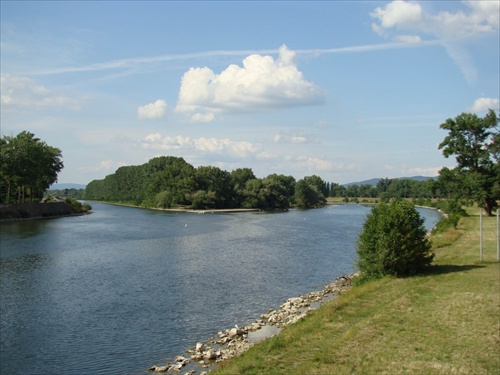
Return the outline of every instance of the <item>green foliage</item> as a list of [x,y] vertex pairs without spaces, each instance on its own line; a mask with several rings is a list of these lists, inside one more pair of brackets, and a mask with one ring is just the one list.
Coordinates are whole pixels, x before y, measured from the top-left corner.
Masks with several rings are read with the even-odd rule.
[[171,207],[174,200],[174,196],[173,195],[170,191],[166,190],[159,193],[155,196],[154,202],[154,206],[160,208],[169,208]]
[[449,132],[439,147],[443,151],[443,155],[447,158],[454,155],[458,165],[454,169],[444,168],[439,172],[438,188],[448,197],[457,200],[462,200],[476,203],[486,211],[487,215],[491,215],[493,210],[497,206],[497,202],[500,198],[499,135],[499,116],[491,109],[485,117],[481,118],[474,114],[463,113],[454,119],[448,119],[440,127]]
[[305,208],[325,206],[326,202],[325,193],[328,193],[326,189],[326,184],[319,176],[314,175],[309,177],[305,177],[297,182],[295,188],[295,202],[298,207]]
[[188,200],[192,201],[191,208],[196,209],[208,209],[216,207],[216,193],[212,191],[199,190],[191,195]]
[[[217,167],[211,166],[202,166],[195,168],[180,158],[169,156],[152,158],[148,163],[138,166],[121,167],[113,174],[107,176],[102,180],[91,181],[86,187],[84,199],[114,202],[127,202],[148,207],[169,208],[175,205],[186,205],[194,209],[227,208],[243,207],[248,208],[259,208],[268,210],[288,208],[293,201],[295,190],[295,179],[291,176],[272,174],[263,179],[257,179],[250,168],[239,168],[230,173]],[[322,180],[317,177],[314,181]]]
[[45,195],[49,197],[51,196],[62,197],[69,197],[75,199],[83,199],[84,197],[85,189],[79,189],[71,188],[69,189],[52,189],[47,191]]
[[86,203],[82,204],[82,203],[74,199],[68,197],[68,198],[65,199],[65,203],[67,203],[72,208],[73,212],[78,213],[85,213],[90,210],[92,209],[90,205]]
[[392,179],[386,178],[379,180],[376,186],[365,184],[360,185],[356,184],[351,184],[345,187],[335,183],[326,183],[328,190],[328,194],[324,196],[335,197],[362,198],[379,198],[383,201],[387,202],[391,199],[408,198],[429,198],[437,196],[440,192],[434,185],[434,180],[430,178],[427,180],[422,181],[410,179]]
[[431,232],[436,233],[442,233],[446,231],[449,228],[454,227],[452,228],[457,228],[459,222],[462,215],[461,215],[454,213],[442,218],[436,225]]
[[7,204],[17,201],[17,203],[25,202],[27,197],[30,201],[42,198],[43,194],[50,185],[57,181],[57,176],[63,167],[61,151],[59,149],[49,146],[33,134],[27,131],[23,131],[15,137],[4,136],[0,141],[0,202]]
[[387,275],[393,275],[399,277],[413,275],[419,272],[432,262],[433,256],[430,252],[431,245],[426,236],[426,231],[423,225],[424,221],[411,203],[399,200],[395,200],[388,204],[382,203],[373,207],[365,222],[357,243],[358,267],[361,272],[361,280],[373,279]]

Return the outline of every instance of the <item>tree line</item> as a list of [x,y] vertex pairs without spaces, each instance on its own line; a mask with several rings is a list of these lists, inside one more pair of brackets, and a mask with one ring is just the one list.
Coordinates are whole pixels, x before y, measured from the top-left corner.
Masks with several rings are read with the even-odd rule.
[[385,178],[379,180],[376,185],[366,184],[350,184],[346,186],[335,183],[327,183],[327,188],[329,192],[329,197],[358,198],[380,198],[383,202],[393,198],[397,199],[408,198],[437,198],[442,196],[439,186],[434,178],[430,178],[426,180],[416,180],[404,178],[400,179],[393,179]]
[[119,167],[116,172],[100,180],[94,180],[86,186],[84,199],[114,202],[125,202],[148,207],[168,208],[174,205],[184,205],[196,209],[252,208],[267,209],[288,209],[291,205],[305,208],[325,205],[328,194],[326,181],[315,175],[296,181],[294,177],[281,174],[272,174],[264,178],[257,178],[251,168],[240,168],[229,172],[214,166],[202,166],[195,168],[181,157],[161,156],[152,159],[143,165]]
[[[182,158],[171,156],[157,157],[142,165],[122,167],[103,179],[90,182],[84,191],[65,191],[63,195],[83,199],[130,203],[143,206],[168,208],[174,205],[185,205],[194,208],[240,208],[285,209],[292,206],[308,208],[325,205],[327,197],[355,198],[376,198],[384,202],[393,199],[411,198],[415,199],[444,198],[451,202],[450,206],[459,210],[462,205],[475,203],[489,215],[497,208],[500,197],[500,146],[499,117],[495,111],[491,110],[482,118],[474,114],[464,113],[453,119],[447,119],[440,127],[449,133],[439,146],[445,157],[455,156],[457,164],[455,168],[442,168],[437,179],[422,181],[407,179],[382,179],[374,186],[368,184],[343,186],[337,183],[323,181],[321,177],[314,175],[296,181],[294,177],[281,174],[272,174],[264,178],[257,178],[251,168],[240,168],[229,172],[213,166],[193,167]],[[50,185],[57,181],[58,173],[64,168],[60,149],[50,146],[30,132],[24,131],[15,136],[3,136],[0,140],[0,204],[7,204],[39,200]]]
[[58,173],[63,169],[63,164],[61,150],[50,146],[30,132],[24,131],[14,137],[8,136],[3,136],[0,140],[0,203],[4,204],[17,203],[23,203],[41,199],[44,193],[50,185],[57,181]]
[[114,173],[101,180],[95,180],[88,184],[81,198],[92,200],[127,203],[146,207],[167,208],[177,205],[189,206],[194,209],[229,208],[285,209],[293,206],[306,208],[324,206],[327,197],[342,197],[347,201],[352,198],[377,198],[383,201],[406,198],[425,199],[443,197],[439,183],[434,179],[420,181],[408,179],[382,179],[374,186],[368,184],[343,186],[337,183],[328,182],[316,175],[308,176],[296,181],[294,177],[281,174],[272,174],[264,178],[257,178],[251,168],[240,168],[229,172],[213,166],[202,166],[195,168],[180,157],[168,156],[155,157],[143,165],[121,167]]

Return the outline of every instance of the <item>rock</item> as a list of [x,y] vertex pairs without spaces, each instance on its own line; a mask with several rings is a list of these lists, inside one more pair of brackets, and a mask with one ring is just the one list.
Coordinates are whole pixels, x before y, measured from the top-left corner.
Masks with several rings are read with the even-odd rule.
[[229,336],[233,338],[237,336],[241,336],[245,334],[247,334],[247,332],[243,330],[237,329],[239,328],[233,328],[229,330]]
[[149,371],[158,372],[165,372],[170,368],[167,366],[151,366],[153,367],[149,368]]
[[199,342],[196,345],[195,349],[197,353],[198,352],[203,351],[204,347],[204,344]]
[[218,357],[218,353],[220,354],[220,352],[214,352],[215,351],[211,350],[212,349],[208,350],[203,353],[203,357],[206,359],[210,360],[215,359]]

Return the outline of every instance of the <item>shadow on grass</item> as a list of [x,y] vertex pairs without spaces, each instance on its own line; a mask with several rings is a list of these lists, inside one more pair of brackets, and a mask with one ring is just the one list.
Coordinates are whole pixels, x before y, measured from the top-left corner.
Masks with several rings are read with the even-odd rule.
[[486,266],[480,265],[432,265],[427,267],[425,271],[420,276],[438,275],[459,272],[465,272],[476,269],[483,268]]

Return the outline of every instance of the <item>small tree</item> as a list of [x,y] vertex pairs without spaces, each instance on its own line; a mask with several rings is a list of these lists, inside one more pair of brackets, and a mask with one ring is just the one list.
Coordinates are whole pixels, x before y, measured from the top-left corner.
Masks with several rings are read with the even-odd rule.
[[430,251],[431,245],[426,236],[426,231],[423,225],[424,221],[411,203],[399,200],[388,204],[382,203],[377,206],[373,207],[365,222],[357,244],[357,251],[359,258],[357,265],[361,273],[361,280],[373,279],[388,275],[402,277],[416,274],[431,263],[434,256]]

